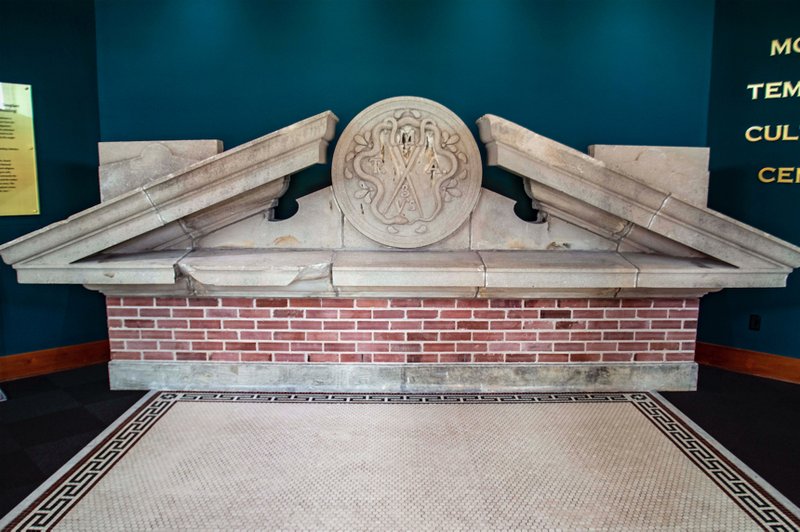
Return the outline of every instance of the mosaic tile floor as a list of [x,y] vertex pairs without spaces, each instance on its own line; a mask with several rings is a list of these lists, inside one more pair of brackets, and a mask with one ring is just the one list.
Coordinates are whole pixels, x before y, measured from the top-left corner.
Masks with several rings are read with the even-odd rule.
[[174,393],[148,395],[136,411],[66,469],[57,483],[31,496],[24,511],[3,523],[11,529],[100,530],[563,530],[792,530],[800,526],[798,510],[708,441],[657,396],[646,394],[423,395],[401,396]]

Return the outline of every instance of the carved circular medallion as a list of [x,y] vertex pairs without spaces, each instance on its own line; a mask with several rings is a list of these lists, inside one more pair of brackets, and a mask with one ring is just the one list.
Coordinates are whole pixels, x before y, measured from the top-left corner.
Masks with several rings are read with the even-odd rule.
[[363,110],[345,128],[335,148],[332,165],[332,183],[334,195],[347,220],[359,231],[371,239],[389,246],[401,248],[415,248],[438,242],[458,229],[466,220],[478,201],[481,186],[482,168],[478,147],[468,128],[454,113],[438,103],[418,97],[397,97],[381,101]]

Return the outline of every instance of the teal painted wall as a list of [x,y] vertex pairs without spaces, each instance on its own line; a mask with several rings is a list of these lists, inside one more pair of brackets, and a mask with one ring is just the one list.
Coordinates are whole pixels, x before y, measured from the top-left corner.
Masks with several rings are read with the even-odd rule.
[[[752,83],[800,80],[800,53],[770,56],[771,39],[800,38],[800,3],[795,0],[773,0],[757,2],[746,0],[719,1],[716,8],[708,140],[711,151],[711,174],[709,206],[800,246],[800,225],[797,214],[800,203],[800,184],[765,184],[758,181],[757,172],[764,166],[800,167],[800,141],[749,143],[744,136],[745,130],[752,125],[790,124],[794,135],[800,134],[800,98],[777,98],[752,100],[752,93],[745,87]],[[787,289],[727,290],[707,296],[702,300],[698,336],[703,341],[800,358],[800,277],[796,272],[790,275]],[[759,314],[762,319],[761,331],[748,330],[748,319],[751,314]]]
[[[41,215],[0,217],[0,242],[5,242],[73,214],[98,202],[96,142],[99,136],[94,28],[94,6],[91,0],[4,0],[0,5],[0,33],[4,42],[0,54],[0,81],[32,84],[34,123],[41,210]],[[0,270],[0,355],[12,354],[106,338],[103,297],[78,286],[19,285],[12,267],[1,265]]]
[[[703,146],[706,142],[714,6],[712,0],[503,0],[499,1],[247,0],[97,0],[92,14],[90,1],[4,1],[3,15],[13,14],[18,20],[3,31],[18,46],[0,56],[0,76],[3,80],[33,83],[43,214],[33,219],[0,219],[0,240],[9,240],[96,203],[96,140],[221,138],[228,148],[329,108],[341,118],[340,130],[363,108],[381,99],[399,95],[423,96],[441,102],[459,115],[476,132],[474,121],[485,113],[495,113],[581,150],[593,143]],[[105,326],[101,297],[80,287],[41,287],[16,285],[10,268],[2,267],[2,353],[12,353],[102,338]],[[278,213],[286,217],[294,211],[293,199],[329,184],[329,168],[320,166],[296,175]],[[518,178],[490,168],[483,179],[486,187],[521,200],[517,212],[530,216],[530,208]]]
[[[220,138],[228,148],[329,108],[340,118],[339,132],[362,109],[383,98],[408,94],[430,98],[446,105],[474,129],[474,121],[485,113],[495,113],[583,151],[591,143],[705,146],[713,12],[713,1],[639,0],[501,1],[363,0],[316,1],[192,0],[150,1],[98,0],[96,6],[101,138],[106,141],[155,139]],[[293,213],[293,199],[329,184],[328,168],[316,167],[294,177],[279,216]],[[484,186],[512,197],[524,197],[520,179],[491,168],[485,175]],[[517,211],[530,211],[526,198]]]

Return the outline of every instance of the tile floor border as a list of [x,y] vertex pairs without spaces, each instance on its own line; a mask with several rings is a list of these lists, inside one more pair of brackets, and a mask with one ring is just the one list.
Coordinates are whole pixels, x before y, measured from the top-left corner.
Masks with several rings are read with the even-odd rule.
[[666,437],[758,524],[766,529],[793,529],[800,524],[800,510],[732,455],[704,431],[675,409],[660,394],[647,392],[521,393],[496,394],[488,393],[349,393],[309,393],[170,391],[154,392],[145,396],[1,521],[0,526],[12,530],[36,530],[49,529],[56,525],[107,472],[178,402],[279,403],[321,403],[348,403],[428,405],[461,403],[507,404],[578,403],[619,402],[632,404]]
[[[54,473],[40,486],[24,499],[7,514],[0,518],[0,530],[5,530],[12,527],[30,508],[54,490],[76,467],[85,462],[90,455],[111,438],[120,430],[147,404],[159,393],[153,391],[146,394],[134,404],[122,415],[93,439],[81,450]],[[39,530],[48,529],[53,523],[39,527],[32,525],[29,530]]]

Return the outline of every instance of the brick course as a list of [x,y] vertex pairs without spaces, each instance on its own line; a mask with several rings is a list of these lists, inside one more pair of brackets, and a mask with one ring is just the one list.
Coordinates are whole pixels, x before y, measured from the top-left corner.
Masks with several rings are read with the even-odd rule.
[[699,299],[584,299],[544,300],[407,298],[399,299],[250,298],[107,297],[109,336],[114,360],[187,360],[283,362],[390,362],[421,363],[447,362],[470,363],[540,363],[597,361],[608,362],[673,362],[693,360]]

